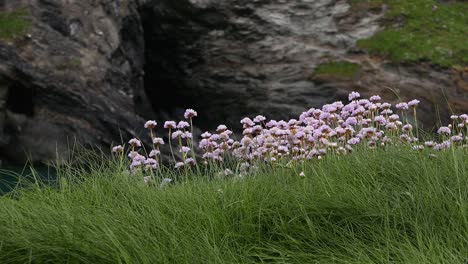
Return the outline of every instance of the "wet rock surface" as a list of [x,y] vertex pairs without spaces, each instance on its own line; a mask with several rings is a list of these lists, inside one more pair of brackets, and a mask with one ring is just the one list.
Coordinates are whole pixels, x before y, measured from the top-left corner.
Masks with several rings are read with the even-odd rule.
[[[355,89],[365,95],[380,94],[386,99],[396,102],[399,94],[402,100],[420,98],[425,107],[421,108],[421,120],[431,127],[436,112],[435,102],[442,115],[447,115],[449,107],[456,112],[467,110],[467,69],[438,69],[425,65],[395,65],[380,58],[370,58],[354,48],[356,40],[371,36],[380,29],[379,22],[386,8],[365,12],[352,10],[347,1],[318,0],[231,0],[225,1],[195,0],[173,1],[87,0],[66,2],[49,0],[24,1],[0,0],[0,9],[4,11],[25,7],[29,10],[33,26],[27,35],[12,41],[0,40],[0,158],[15,161],[46,161],[56,158],[56,153],[64,157],[73,143],[106,147],[134,135],[142,135],[140,128],[144,119],[152,117],[160,121],[180,116],[183,109],[188,107],[197,109],[200,115],[197,124],[204,129],[211,129],[220,122],[236,128],[239,118],[245,115],[263,114],[270,118],[283,119],[297,116],[307,108],[316,107],[334,100],[345,99],[347,93]],[[331,78],[318,80],[311,77],[318,64],[333,60],[342,60],[359,63],[362,68],[357,78],[345,81]]]

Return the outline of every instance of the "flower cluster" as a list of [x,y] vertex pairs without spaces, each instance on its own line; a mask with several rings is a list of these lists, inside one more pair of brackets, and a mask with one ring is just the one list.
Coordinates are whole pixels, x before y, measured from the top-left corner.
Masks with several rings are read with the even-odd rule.
[[[340,101],[325,105],[320,108],[312,108],[302,113],[297,119],[285,120],[268,120],[263,116],[259,115],[252,119],[248,117],[243,118],[240,122],[243,128],[241,139],[236,141],[233,137],[234,133],[224,125],[219,125],[215,132],[206,132],[202,134],[198,147],[201,154],[197,157],[202,160],[202,164],[207,165],[212,163],[221,164],[229,157],[233,157],[239,161],[239,170],[246,173],[260,163],[299,162],[315,159],[320,160],[329,155],[344,155],[350,153],[358,146],[363,146],[370,149],[383,148],[389,145],[401,144],[410,146],[414,150],[421,151],[425,149],[444,150],[453,147],[464,146],[468,139],[468,115],[451,116],[452,124],[438,129],[439,141],[431,141],[423,142],[418,139],[417,108],[420,102],[416,100],[396,104],[393,109],[391,103],[383,102],[380,96],[375,95],[367,99],[362,99],[360,94],[356,92],[349,93],[347,105]],[[192,128],[192,119],[197,116],[197,112],[192,109],[187,109],[184,116],[187,121],[168,121],[164,122],[164,128],[168,129],[168,138],[175,169],[189,168],[198,165],[194,147]],[[137,138],[129,141],[131,149],[128,155],[132,161],[130,167],[133,170],[140,168],[147,170],[157,170],[160,162],[160,154],[159,147],[164,144],[164,139],[153,136],[153,130],[158,124],[154,121],[149,121],[144,125],[150,132],[153,144],[150,154],[146,157],[138,152],[143,145]],[[180,159],[176,159],[172,146],[173,140],[177,144]],[[112,150],[117,153],[123,153],[123,146],[117,146]],[[414,127],[406,117],[413,114]]]

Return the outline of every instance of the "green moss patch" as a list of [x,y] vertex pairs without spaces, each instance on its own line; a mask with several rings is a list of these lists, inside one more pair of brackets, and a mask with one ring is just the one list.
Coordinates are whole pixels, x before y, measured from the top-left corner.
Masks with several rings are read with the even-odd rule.
[[359,64],[349,62],[345,61],[333,61],[318,65],[314,71],[313,76],[312,74],[313,79],[321,79],[325,78],[328,79],[330,78],[342,80],[348,80],[356,78],[361,68]]
[[431,0],[353,0],[351,4],[362,6],[372,6],[387,4],[389,9],[386,14],[386,28],[380,32],[369,38],[358,41],[357,46],[375,55],[384,56],[396,62],[415,62],[428,61],[434,64],[447,67],[458,65],[468,65],[468,2],[441,3]]
[[22,10],[18,10],[10,12],[0,12],[0,40],[4,40],[9,41],[13,40],[26,33],[30,29],[32,24],[28,10],[24,9],[20,9]]

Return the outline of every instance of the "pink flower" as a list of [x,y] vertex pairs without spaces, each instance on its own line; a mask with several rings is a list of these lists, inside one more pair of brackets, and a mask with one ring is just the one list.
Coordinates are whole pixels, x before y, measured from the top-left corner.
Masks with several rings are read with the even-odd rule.
[[190,148],[185,146],[183,146],[182,148],[181,146],[180,152],[185,154],[189,152],[190,150]]
[[184,132],[181,136],[183,138],[188,139],[192,139],[192,133],[188,131]]
[[187,119],[189,119],[197,116],[198,115],[196,111],[192,109],[187,109],[184,114],[184,118]]
[[179,130],[178,130],[172,133],[172,139],[175,139],[182,136],[182,135],[185,133]]
[[420,102],[419,100],[415,99],[413,100],[409,102],[408,101],[408,106],[416,107]]
[[255,125],[255,124],[250,118],[246,117],[244,118],[239,122],[244,125],[244,128],[251,127]]
[[157,122],[153,120],[150,120],[146,122],[144,126],[145,128],[149,129],[153,129],[157,126]]
[[163,145],[165,144],[163,139],[158,137],[154,138],[153,139],[153,144],[158,145],[156,146]]
[[175,165],[175,169],[178,169],[184,166],[185,164],[182,162],[177,162]]
[[145,164],[147,169],[157,169],[159,166],[158,162],[154,159],[153,158],[149,158],[144,162]]
[[354,91],[350,93],[348,97],[349,101],[352,101],[358,98],[360,98],[361,95],[357,92]]
[[209,138],[213,135],[212,134],[208,132],[204,132],[206,133],[201,134],[201,137],[205,139]]
[[183,129],[189,127],[190,125],[189,123],[184,121],[180,121],[177,125],[178,130],[179,129]]
[[369,100],[372,102],[376,102],[381,100],[381,97],[377,95],[373,95],[375,96],[371,96]]
[[196,164],[196,162],[194,158],[189,158],[185,160],[185,164],[189,165],[193,165],[192,166]]
[[152,150],[148,156],[153,158],[160,155],[161,152],[158,150]]
[[423,144],[427,147],[430,148],[432,148],[436,145],[435,142],[431,141],[427,141]]
[[164,124],[164,128],[169,129],[176,129],[177,125],[175,121],[166,121]]
[[408,124],[407,124],[402,127],[403,131],[410,132],[408,131],[412,131],[413,128],[412,125]]
[[450,135],[451,133],[451,129],[448,127],[440,127],[437,132],[439,134],[443,134]]
[[356,145],[360,143],[360,139],[356,137],[354,138],[352,138],[347,141],[348,144],[351,145]]
[[135,138],[134,138],[132,139],[128,142],[128,143],[134,147],[141,147],[141,141]]
[[305,173],[303,172],[302,172],[298,175],[301,177],[305,177]]
[[225,132],[223,131],[227,130],[227,126],[226,126],[222,124],[218,126],[216,130],[218,133]]
[[257,123],[259,123],[265,121],[266,119],[264,116],[260,115],[259,115],[255,117],[253,121]]
[[407,110],[409,108],[408,104],[403,102],[404,103],[399,103],[395,105],[396,108],[400,110]]
[[120,145],[113,147],[112,150],[113,153],[120,153],[124,151],[124,148]]

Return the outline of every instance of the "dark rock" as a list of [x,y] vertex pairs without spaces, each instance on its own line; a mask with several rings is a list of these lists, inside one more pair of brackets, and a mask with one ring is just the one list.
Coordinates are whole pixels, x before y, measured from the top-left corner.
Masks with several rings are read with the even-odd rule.
[[[135,135],[143,135],[141,127],[145,118],[155,118],[159,121],[180,117],[184,108],[194,108],[199,111],[198,127],[211,130],[220,122],[235,128],[243,115],[263,114],[270,118],[283,119],[297,116],[305,109],[346,97],[347,93],[355,89],[367,95],[382,94],[384,98],[396,102],[395,92],[405,99],[422,98],[421,119],[428,124],[434,120],[434,103],[442,103],[441,114],[448,113],[447,101],[456,112],[468,109],[466,94],[466,70],[446,70],[418,65],[394,65],[362,54],[353,47],[358,39],[369,37],[380,29],[379,21],[385,8],[364,12],[350,12],[348,1],[320,0],[229,0],[223,1],[201,0],[86,0],[67,2],[48,0],[29,1],[23,0],[2,0],[0,6],[3,11],[27,7],[33,26],[26,37],[10,41],[0,40],[0,158],[16,161],[45,161],[56,158],[56,152],[64,158],[74,141],[84,145],[108,146]],[[332,60],[348,60],[362,65],[363,71],[356,80],[323,80],[319,83],[309,78],[317,65]]]

